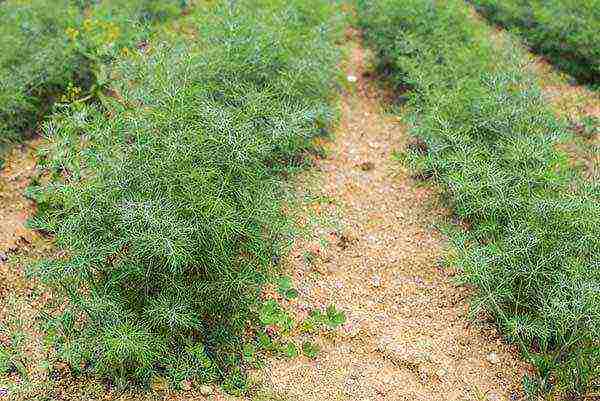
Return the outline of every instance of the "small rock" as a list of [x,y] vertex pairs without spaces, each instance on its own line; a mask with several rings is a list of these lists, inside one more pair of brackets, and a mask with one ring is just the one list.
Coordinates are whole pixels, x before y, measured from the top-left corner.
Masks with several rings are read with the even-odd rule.
[[490,401],[500,401],[501,399],[499,395],[495,393],[489,393],[487,396],[487,400]]
[[378,340],[377,351],[380,352],[385,352],[392,343],[393,339],[389,336],[383,336]]
[[374,317],[378,320],[384,322],[388,320],[389,318],[390,317],[386,314],[384,313],[382,314],[378,314]]
[[373,287],[375,287],[377,288],[381,286],[381,278],[378,276],[373,276],[371,280]]
[[213,390],[211,386],[207,385],[203,385],[199,387],[199,393],[205,396],[208,396],[213,394]]
[[418,369],[418,374],[420,379],[422,383],[426,384],[429,380],[430,375],[428,369],[422,366],[421,365]]
[[365,162],[358,164],[357,167],[366,172],[369,171],[373,170],[375,166],[373,162]]
[[356,380],[355,380],[352,378],[348,378],[345,382],[344,391],[347,395],[351,395],[355,392],[356,384]]
[[187,391],[191,390],[192,386],[192,384],[190,380],[183,380],[182,382],[181,380],[180,386],[182,390]]
[[0,263],[6,262],[8,261],[8,257],[5,252],[0,252]]
[[448,374],[448,370],[444,368],[439,368],[438,370],[437,368],[436,374],[440,380],[443,380]]
[[376,384],[374,388],[376,393],[381,396],[382,396],[386,395],[387,391],[386,387],[382,384]]
[[417,373],[421,366],[425,361],[425,357],[416,350],[410,348],[404,345],[394,343],[386,338],[381,338],[378,347],[378,351],[384,353],[384,357],[388,359],[397,366],[409,369]]
[[357,82],[357,77],[353,75],[348,75],[347,77],[347,81],[353,83]]
[[350,347],[345,345],[343,345],[339,347],[339,351],[341,354],[345,354],[348,355],[352,353],[352,351]]
[[361,328],[359,324],[357,322],[349,321],[343,327],[344,330],[347,335],[348,336],[352,338],[357,337],[360,332]]
[[488,354],[487,358],[486,358],[488,362],[489,362],[492,364],[496,364],[500,363],[500,360],[498,356],[495,352],[491,352],[493,353]]

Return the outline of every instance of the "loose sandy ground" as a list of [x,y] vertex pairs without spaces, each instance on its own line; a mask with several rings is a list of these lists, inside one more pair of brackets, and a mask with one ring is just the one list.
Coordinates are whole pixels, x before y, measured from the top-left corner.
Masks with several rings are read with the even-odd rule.
[[332,201],[319,212],[337,214],[340,219],[340,232],[330,232],[316,228],[312,240],[297,244],[288,261],[290,271],[303,295],[301,301],[311,306],[333,303],[345,311],[349,320],[341,335],[321,342],[322,351],[314,364],[302,359],[294,361],[271,361],[266,379],[272,388],[294,400],[510,400],[519,398],[519,385],[524,369],[513,349],[506,345],[492,326],[469,322],[467,315],[466,291],[453,285],[450,278],[454,273],[443,268],[439,262],[444,253],[444,239],[431,225],[442,218],[445,211],[435,205],[435,193],[417,184],[393,157],[394,152],[404,150],[408,140],[405,125],[397,118],[386,114],[380,102],[384,96],[365,75],[365,54],[356,37],[352,35],[351,55],[346,74],[359,78],[353,90],[346,91],[342,100],[342,119],[333,142],[327,145],[329,156],[318,163],[322,175],[317,179],[318,195]]

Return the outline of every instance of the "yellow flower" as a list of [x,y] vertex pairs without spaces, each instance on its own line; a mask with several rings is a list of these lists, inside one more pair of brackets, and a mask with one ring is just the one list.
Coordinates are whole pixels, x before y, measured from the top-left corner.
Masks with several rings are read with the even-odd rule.
[[73,28],[70,27],[65,30],[66,34],[70,39],[74,41],[77,37],[79,35],[79,31]]
[[89,18],[88,18],[84,20],[83,24],[84,30],[88,32],[92,30],[93,26],[93,21]]
[[125,47],[121,49],[121,53],[123,57],[128,57],[130,54],[129,48]]

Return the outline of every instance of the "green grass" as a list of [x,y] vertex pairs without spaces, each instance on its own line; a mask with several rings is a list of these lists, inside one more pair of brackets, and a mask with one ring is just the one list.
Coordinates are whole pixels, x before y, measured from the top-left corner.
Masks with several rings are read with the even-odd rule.
[[554,65],[570,74],[582,83],[588,83],[596,86],[600,85],[600,40],[598,40],[598,32],[600,25],[600,0],[468,0],[485,16],[491,21],[504,27],[522,37],[527,45],[537,52],[548,58]]
[[156,42],[144,50],[133,50],[105,69],[107,86],[93,105],[75,101],[53,117],[44,129],[50,145],[43,155],[46,170],[56,178],[46,187],[32,190],[40,211],[32,226],[54,234],[58,245],[66,256],[45,261],[32,272],[68,300],[46,329],[61,358],[68,361],[76,373],[92,372],[120,383],[148,383],[155,376],[169,377],[175,384],[188,377],[205,382],[220,381],[229,392],[245,388],[242,351],[259,325],[260,290],[273,274],[289,224],[280,206],[282,174],[312,147],[312,138],[326,133],[336,114],[332,107],[338,52],[332,42],[338,37],[338,18],[333,18],[336,5],[322,0],[304,1],[263,0],[214,5],[187,17],[195,32],[193,41]]
[[468,223],[470,230],[454,229],[451,235],[457,255],[449,261],[463,270],[462,283],[476,287],[477,294],[472,301],[473,313],[490,312],[508,338],[521,346],[525,355],[538,369],[539,377],[526,379],[526,388],[531,394],[541,391],[568,397],[581,397],[599,390],[600,367],[600,192],[597,184],[583,181],[555,145],[570,138],[565,122],[557,120],[543,99],[534,79],[527,72],[524,50],[510,43],[500,45],[491,39],[491,29],[471,15],[469,8],[463,1],[393,0],[359,0],[359,20],[367,41],[375,49],[380,70],[398,92],[410,89],[413,134],[416,142],[407,157],[417,176],[430,178],[439,184],[456,217]]
[[153,26],[180,14],[182,3],[178,0],[159,1],[155,0],[104,0],[100,2],[83,0],[8,0],[0,2],[0,90],[0,147],[30,134],[37,126],[40,120],[51,110],[52,104],[64,95],[77,90],[88,91],[96,85],[103,65],[113,59],[124,46],[133,46],[148,38]]

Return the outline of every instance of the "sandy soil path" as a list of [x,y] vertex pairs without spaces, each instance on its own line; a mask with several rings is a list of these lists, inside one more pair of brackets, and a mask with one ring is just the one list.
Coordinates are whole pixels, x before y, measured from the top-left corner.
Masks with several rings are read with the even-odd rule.
[[0,252],[4,253],[14,251],[21,242],[32,240],[33,232],[24,228],[24,224],[33,212],[33,203],[24,197],[23,193],[29,184],[31,177],[35,171],[34,149],[39,140],[29,142],[14,146],[7,155],[3,156],[4,160],[4,165],[0,172]]
[[[431,225],[446,212],[434,204],[437,196],[429,189],[419,187],[392,157],[394,152],[402,150],[408,142],[406,129],[398,119],[385,113],[380,103],[383,95],[366,76],[365,51],[353,32],[347,74],[358,78],[354,89],[344,93],[342,101],[342,118],[334,140],[327,145],[330,156],[320,161],[319,197],[333,200],[323,208],[340,216],[341,231],[328,233],[316,227],[312,239],[298,241],[287,262],[302,296],[300,301],[312,306],[333,303],[346,312],[348,319],[342,335],[320,341],[322,351],[314,363],[302,358],[292,361],[271,360],[267,369],[267,385],[290,400],[511,400],[519,398],[519,385],[525,366],[519,361],[515,350],[504,343],[492,325],[470,322],[467,316],[467,291],[450,284],[453,272],[444,270],[439,261],[443,255],[444,239]],[[330,240],[318,242],[324,236]]]

